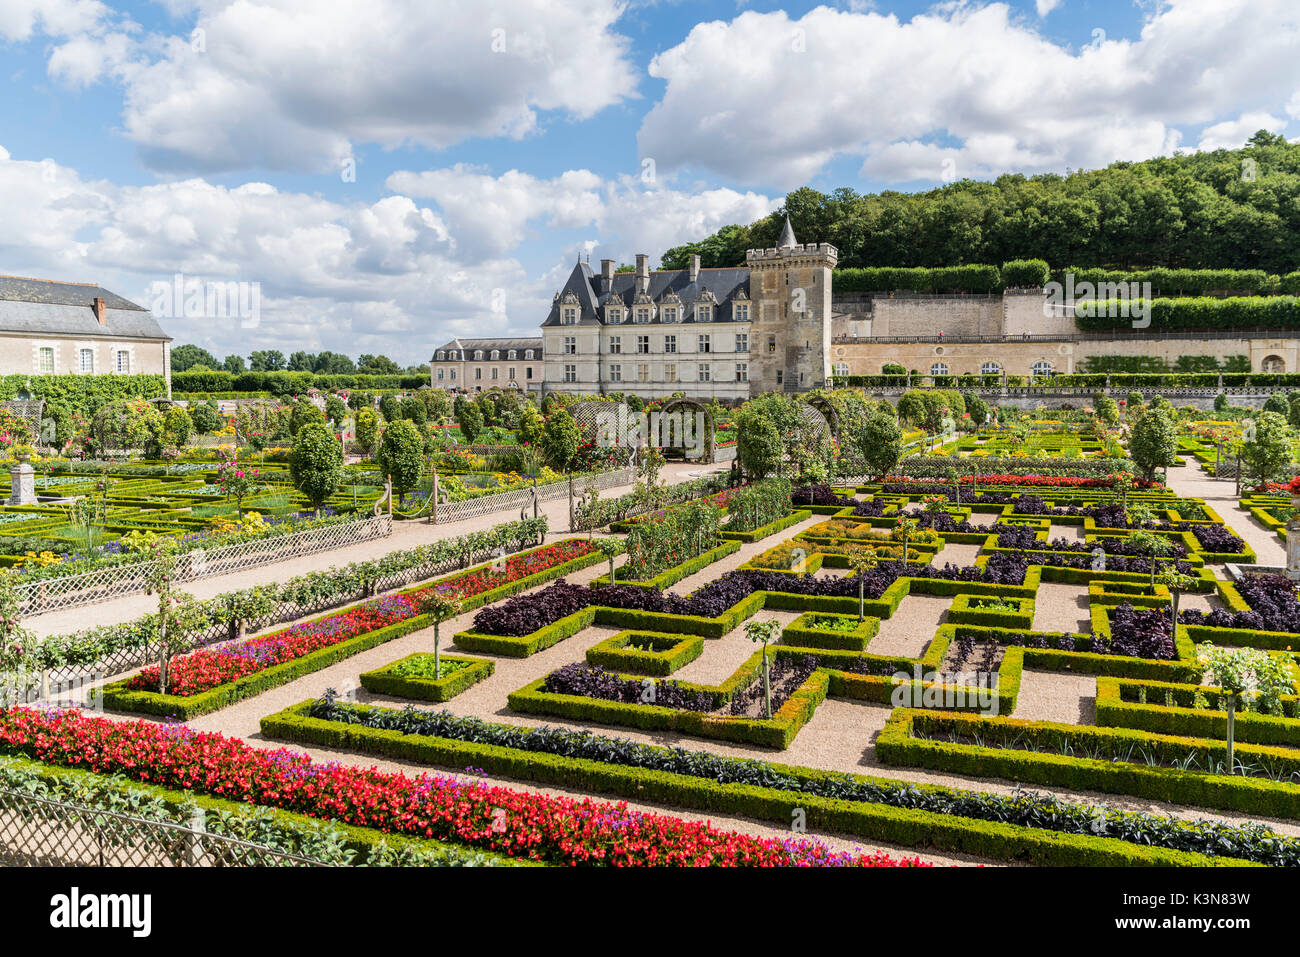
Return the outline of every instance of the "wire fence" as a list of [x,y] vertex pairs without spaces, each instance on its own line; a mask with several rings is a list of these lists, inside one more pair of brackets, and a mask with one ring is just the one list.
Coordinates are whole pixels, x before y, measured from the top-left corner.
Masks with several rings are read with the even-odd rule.
[[207,833],[201,813],[186,824],[148,819],[17,791],[0,789],[0,866],[57,867],[300,867],[323,866],[321,862],[223,835]]

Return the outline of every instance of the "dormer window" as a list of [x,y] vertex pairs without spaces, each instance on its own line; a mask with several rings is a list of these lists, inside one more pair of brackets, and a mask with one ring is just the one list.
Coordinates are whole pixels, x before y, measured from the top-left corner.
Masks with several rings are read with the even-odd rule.
[[534,351],[530,349],[525,351],[525,359],[530,360],[534,359]]
[[566,306],[561,309],[561,324],[576,324],[577,320],[577,307],[573,306]]
[[623,310],[618,307],[609,307],[607,311],[607,318],[608,322],[616,324],[623,322]]
[[678,320],[678,311],[676,306],[666,306],[661,309],[662,321],[666,323],[676,323]]
[[517,360],[517,350],[512,349],[508,351],[508,358],[511,362]]
[[476,350],[474,354],[474,358],[476,361],[480,361],[484,359],[484,354],[483,350]]
[[711,322],[713,318],[713,309],[712,305],[706,304],[696,304],[694,311],[694,320],[697,322]]
[[649,323],[650,319],[651,311],[650,307],[639,307],[635,309],[634,320],[637,323]]
[[742,322],[747,322],[749,319],[749,303],[734,303],[733,308],[735,321]]
[[499,350],[491,350],[490,361],[499,361],[500,357]]
[[445,350],[439,350],[437,353],[437,361],[444,361]]

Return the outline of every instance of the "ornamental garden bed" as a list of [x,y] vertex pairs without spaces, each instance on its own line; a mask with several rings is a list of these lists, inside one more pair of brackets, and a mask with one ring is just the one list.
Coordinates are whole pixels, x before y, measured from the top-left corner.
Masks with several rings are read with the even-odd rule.
[[952,623],[973,624],[1031,629],[1036,607],[1036,599],[960,594],[955,597],[947,613],[947,620]]
[[[739,541],[726,541],[710,549],[679,564],[673,566],[648,579],[632,579],[616,574],[616,584],[632,585],[660,590],[669,587],[738,551],[742,546]],[[610,584],[609,574],[604,574],[593,580],[592,584],[597,586]]]
[[1119,728],[1101,728],[955,713],[896,708],[877,740],[876,755],[885,764],[1004,779],[1018,782],[1123,794],[1180,804],[1291,819],[1300,818],[1300,785],[1293,783],[1300,768],[1300,753],[1290,749],[1248,744],[1237,745],[1238,774],[1215,773],[1226,760],[1226,745],[1210,739],[1164,735]]
[[[1220,689],[1203,685],[1098,677],[1095,720],[1099,726],[1126,728],[1162,734],[1191,736],[1226,740],[1227,716]],[[1234,739],[1242,742],[1291,748],[1300,747],[1300,695],[1282,695],[1277,713],[1262,713],[1257,710],[1237,710],[1234,721]]]
[[587,650],[586,659],[589,664],[613,670],[660,676],[670,675],[703,653],[704,639],[697,636],[627,630],[605,639]]
[[782,630],[782,642],[787,645],[799,647],[863,651],[879,630],[879,618],[865,616],[861,621],[854,616],[829,613],[805,612]]
[[427,653],[416,653],[377,670],[361,673],[360,680],[362,687],[373,693],[399,697],[441,702],[449,700],[492,674],[496,666],[491,660],[445,655],[439,655],[440,677],[435,677],[434,655]]
[[335,702],[307,701],[262,719],[261,730],[268,738],[456,769],[471,766],[512,779],[787,824],[798,807],[804,810],[809,828],[920,848],[931,848],[1040,865],[1198,865],[1300,862],[1300,843],[1263,830],[1249,830],[1218,822],[1189,822],[1144,812],[1106,810],[1107,837],[1095,834],[1096,807],[1029,792],[1007,796],[688,751],[551,726],[528,728],[441,713],[422,713]]
[[377,645],[431,625],[433,620],[422,612],[421,595],[452,591],[468,611],[602,560],[604,556],[587,540],[573,539],[512,556],[502,565],[495,562],[436,580],[426,585],[376,598],[340,612],[303,622],[283,631],[173,658],[170,668],[172,694],[157,693],[158,666],[152,666],[130,678],[103,686],[97,694],[105,709],[187,718],[215,710],[320,669]]
[[712,686],[628,676],[578,664],[568,665],[508,695],[509,708],[520,713],[548,715],[612,725],[682,733],[698,737],[785,749],[827,694],[829,676],[809,654],[776,654],[772,662],[772,718],[762,717],[763,696],[760,649],[720,685]]

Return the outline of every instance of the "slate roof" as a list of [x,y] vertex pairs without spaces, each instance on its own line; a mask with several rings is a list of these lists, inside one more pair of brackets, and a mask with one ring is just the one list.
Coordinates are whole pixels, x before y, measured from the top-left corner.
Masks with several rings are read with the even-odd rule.
[[[543,347],[543,339],[539,337],[471,338],[455,338],[435,349],[433,361],[437,361],[436,356],[438,351],[456,352],[461,351],[470,352],[481,349],[487,352],[494,349],[505,355],[512,349],[522,352],[529,349],[536,350],[539,356]],[[442,361],[460,361],[452,359],[446,359]]]
[[[170,339],[148,310],[93,283],[68,283],[20,277],[0,276],[0,332],[34,335],[62,335],[124,339]],[[105,325],[99,324],[94,311],[94,298],[105,299]]]
[[[675,293],[681,301],[683,321],[689,322],[693,305],[707,290],[717,301],[713,322],[731,321],[733,300],[748,302],[750,270],[746,267],[702,268],[695,283],[690,281],[689,270],[662,270],[650,272],[648,293],[656,308],[651,324],[661,324],[659,308],[665,296]],[[614,273],[610,291],[602,290],[604,279],[592,271],[589,263],[581,262],[576,265],[552,306],[543,326],[560,326],[560,307],[568,292],[576,296],[580,308],[578,324],[605,324],[605,309],[612,300],[621,301],[625,310],[632,310],[636,277],[634,272]],[[639,325],[631,322],[629,314],[623,324]]]

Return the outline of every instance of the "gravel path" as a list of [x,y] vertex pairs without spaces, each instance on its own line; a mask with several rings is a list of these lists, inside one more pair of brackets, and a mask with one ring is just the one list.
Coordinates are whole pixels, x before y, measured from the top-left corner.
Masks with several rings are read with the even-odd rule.
[[1090,725],[1095,723],[1096,677],[1087,675],[1076,675],[1060,672],[1047,672],[1024,669],[1014,717],[1018,719]]
[[1217,512],[1232,532],[1245,540],[1256,553],[1261,564],[1285,565],[1285,548],[1274,532],[1255,521],[1248,511],[1240,507],[1234,481],[1216,479],[1201,471],[1198,466],[1183,465],[1169,469],[1169,488],[1180,496],[1201,498]]
[[951,596],[909,595],[903,599],[898,608],[890,618],[881,620],[878,634],[869,642],[868,651],[872,654],[886,656],[903,656],[916,659],[924,654],[953,600]]
[[1091,629],[1087,586],[1064,583],[1040,582],[1036,593],[1033,630],[1049,632],[1089,632]]

